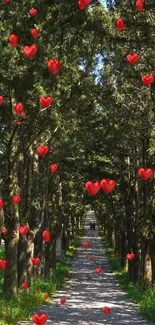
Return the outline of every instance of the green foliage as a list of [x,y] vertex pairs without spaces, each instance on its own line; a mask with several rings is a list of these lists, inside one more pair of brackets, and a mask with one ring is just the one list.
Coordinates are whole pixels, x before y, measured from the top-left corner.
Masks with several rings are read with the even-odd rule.
[[[31,318],[33,307],[41,305],[45,303],[45,301],[51,301],[50,297],[46,300],[43,298],[43,294],[48,293],[49,297],[57,290],[61,288],[65,281],[65,278],[69,275],[70,267],[70,263],[73,257],[75,256],[76,250],[80,242],[79,236],[77,239],[72,240],[71,246],[67,252],[67,263],[65,260],[57,263],[56,265],[56,269],[50,278],[41,277],[40,279],[34,279],[32,286],[26,291],[20,289],[18,293],[17,299],[10,298],[2,293],[0,295],[0,307],[1,305],[0,314],[0,318],[4,321],[0,321],[0,325],[14,325],[20,320],[27,320]],[[0,273],[0,287],[2,287],[3,277],[2,270]],[[2,250],[0,257],[4,256],[4,252]],[[35,293],[35,289],[39,291],[38,293]],[[8,315],[4,314],[8,311]]]

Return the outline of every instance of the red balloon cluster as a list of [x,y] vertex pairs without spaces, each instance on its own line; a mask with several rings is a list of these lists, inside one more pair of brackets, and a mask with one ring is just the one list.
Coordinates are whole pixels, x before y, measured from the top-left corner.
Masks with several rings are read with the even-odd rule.
[[101,188],[107,193],[109,193],[113,191],[116,185],[116,181],[112,180],[108,180],[104,179],[100,182],[96,182],[94,183],[90,181],[86,182],[85,187],[89,194],[93,196],[94,196],[98,193]]

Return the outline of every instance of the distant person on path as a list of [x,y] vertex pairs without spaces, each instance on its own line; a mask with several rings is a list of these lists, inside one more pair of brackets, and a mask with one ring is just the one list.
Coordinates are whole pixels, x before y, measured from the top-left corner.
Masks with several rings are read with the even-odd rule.
[[95,222],[92,223],[92,222],[89,223],[90,227],[90,230],[95,230]]

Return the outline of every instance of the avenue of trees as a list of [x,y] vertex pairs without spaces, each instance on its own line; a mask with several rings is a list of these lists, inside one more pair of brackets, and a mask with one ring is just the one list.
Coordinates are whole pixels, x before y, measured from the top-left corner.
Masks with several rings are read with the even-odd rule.
[[[155,82],[148,87],[141,82],[141,75],[150,75],[155,68],[154,59],[155,44],[154,37],[154,19],[155,5],[153,0],[148,0],[144,10],[140,13],[135,9],[135,0],[107,1],[107,10],[96,0],[82,11],[79,8],[76,0],[35,1],[35,7],[38,11],[34,17],[29,14],[29,10],[34,7],[33,1],[10,1],[0,4],[0,49],[1,53],[0,70],[0,96],[4,96],[4,101],[0,106],[0,180],[1,184],[0,195],[5,203],[0,212],[0,232],[5,228],[9,231],[1,236],[5,242],[6,259],[9,263],[4,271],[4,292],[16,296],[18,288],[24,282],[31,282],[33,270],[31,257],[38,257],[42,260],[37,269],[37,276],[50,276],[55,267],[56,257],[61,255],[61,243],[63,238],[64,251],[68,248],[70,240],[79,230],[86,211],[87,204],[91,204],[112,245],[116,250],[123,267],[127,262],[126,255],[133,252],[136,256],[129,264],[129,277],[131,281],[147,283],[155,280],[155,223],[154,176],[144,182],[138,175],[138,168],[155,168],[154,158],[155,154],[154,138],[155,90]],[[105,179],[113,179],[118,183],[113,193],[105,195],[102,190],[93,198],[85,190],[85,182]],[[59,60],[61,64],[60,70],[55,76],[49,71],[47,63],[51,59]],[[25,57],[22,48],[33,44],[38,45],[37,53],[31,58]],[[39,101],[41,96],[53,96],[53,104],[44,110]],[[134,65],[130,65],[126,58],[127,53],[139,53],[139,61]],[[14,107],[19,102],[23,103],[26,117],[17,116]],[[116,18],[124,18],[126,29],[119,32],[115,26]],[[10,33],[19,36],[19,44],[13,48],[8,40]],[[42,233],[45,229],[53,233],[49,243],[43,242]],[[37,151],[37,146],[48,146],[50,151],[44,156],[40,156]],[[19,235],[19,226],[28,225],[29,230],[26,236]],[[39,37],[33,38],[31,34],[31,28],[39,30]],[[51,173],[50,164],[58,164],[57,173]],[[17,195],[21,196],[19,204],[13,204],[12,198]]]

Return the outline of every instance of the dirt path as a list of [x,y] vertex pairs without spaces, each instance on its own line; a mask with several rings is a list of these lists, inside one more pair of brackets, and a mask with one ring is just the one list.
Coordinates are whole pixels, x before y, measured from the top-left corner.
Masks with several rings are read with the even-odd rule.
[[[85,235],[82,240],[82,243],[78,250],[78,254],[73,263],[72,266],[71,280],[66,283],[62,291],[57,292],[53,295],[52,302],[42,306],[35,308],[34,312],[43,313],[48,313],[48,320],[46,324],[57,325],[99,325],[104,323],[108,325],[117,325],[115,324],[123,325],[127,324],[134,325],[138,324],[143,325],[148,325],[149,323],[140,316],[138,307],[127,299],[125,294],[118,286],[105,255],[102,245],[101,239],[98,234],[98,230],[92,231],[89,230],[89,224],[90,220],[95,219],[94,215],[89,213],[86,219],[85,230]],[[111,312],[108,317],[103,313],[102,309],[105,305],[111,307]],[[92,246],[87,250],[83,245],[84,241],[89,241]],[[28,325],[34,323],[31,321],[18,322],[18,325]],[[60,305],[60,297],[65,297],[67,301],[64,305]],[[95,271],[96,267],[102,267],[103,271],[98,275]],[[90,255],[94,255],[95,259],[90,261]]]

